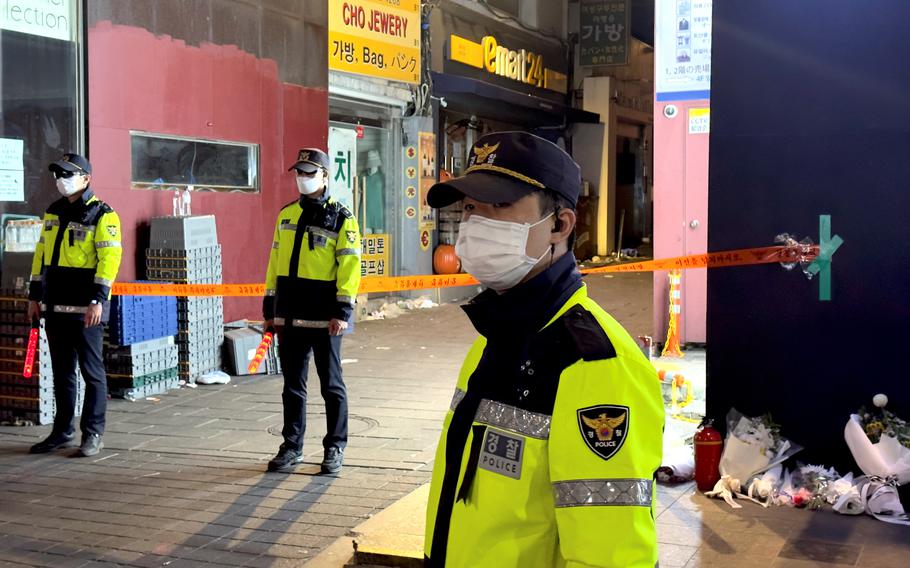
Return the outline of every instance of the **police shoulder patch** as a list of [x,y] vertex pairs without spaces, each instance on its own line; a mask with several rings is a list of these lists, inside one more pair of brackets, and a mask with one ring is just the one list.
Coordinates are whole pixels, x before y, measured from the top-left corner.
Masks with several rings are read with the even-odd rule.
[[612,405],[598,405],[577,410],[579,427],[582,437],[589,448],[596,454],[605,460],[609,460],[617,453],[624,443],[627,437],[630,425],[630,412],[628,406]]
[[348,241],[348,242],[352,244],[356,242],[357,236],[357,232],[352,230],[348,230],[347,232],[346,230],[346,237]]
[[114,225],[109,225],[105,228],[110,236],[115,238],[118,234],[118,228]]

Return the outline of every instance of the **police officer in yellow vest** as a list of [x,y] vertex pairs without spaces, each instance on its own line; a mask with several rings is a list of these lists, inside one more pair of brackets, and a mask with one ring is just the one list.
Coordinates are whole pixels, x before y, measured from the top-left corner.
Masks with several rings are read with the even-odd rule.
[[76,362],[80,364],[85,385],[85,395],[81,420],[82,441],[80,451],[83,456],[94,456],[104,447],[101,438],[104,431],[107,396],[107,384],[102,354],[103,326],[108,320],[111,289],[119,269],[122,253],[120,219],[111,207],[96,197],[90,188],[92,165],[82,156],[70,153],[48,166],[63,197],[48,207],[43,219],[44,229],[34,256],[31,274],[28,315],[31,321],[44,315],[53,371],[56,411],[53,430],[47,438],[31,447],[31,453],[44,453],[74,445],[74,416],[77,399]]
[[657,374],[626,331],[588,296],[571,251],[581,179],[578,165],[558,146],[525,132],[502,132],[484,136],[473,146],[464,176],[432,187],[427,198],[432,207],[443,207],[463,199],[463,216],[455,249],[465,269],[488,288],[463,308],[481,336],[472,346],[463,365],[437,450],[428,505],[425,550],[429,567],[654,567],[657,561],[653,479],[661,460],[664,413]]
[[309,148],[300,150],[297,162],[289,169],[295,171],[300,198],[284,207],[278,215],[267,272],[263,313],[267,327],[272,327],[279,332],[279,350],[284,378],[283,401],[284,419],[283,442],[277,454],[268,464],[268,471],[289,472],[301,462],[306,422],[307,380],[310,352],[314,355],[326,408],[327,434],[323,440],[324,454],[323,473],[336,473],[341,470],[348,432],[347,396],[341,369],[341,338],[348,329],[361,277],[360,253],[361,239],[357,221],[348,209],[328,195],[329,157],[321,150]]

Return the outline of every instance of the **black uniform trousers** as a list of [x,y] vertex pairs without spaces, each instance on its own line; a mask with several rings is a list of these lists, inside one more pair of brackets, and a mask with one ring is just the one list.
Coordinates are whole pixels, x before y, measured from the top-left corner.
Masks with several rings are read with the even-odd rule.
[[83,435],[93,434],[102,435],[105,428],[105,417],[107,402],[107,384],[102,352],[104,324],[86,328],[83,319],[70,316],[47,314],[46,331],[52,363],[56,409],[53,432],[70,436],[74,431],[73,421],[77,402],[77,386],[76,364],[80,365],[85,385],[85,395],[80,424]]
[[348,435],[348,406],[346,388],[342,378],[341,355],[341,336],[330,336],[325,328],[320,329],[300,328],[286,326],[279,338],[279,351],[284,379],[283,399],[284,425],[282,433],[286,446],[298,451],[302,450],[306,426],[307,378],[311,351],[313,353],[326,409],[327,433],[323,441],[324,448],[345,449]]

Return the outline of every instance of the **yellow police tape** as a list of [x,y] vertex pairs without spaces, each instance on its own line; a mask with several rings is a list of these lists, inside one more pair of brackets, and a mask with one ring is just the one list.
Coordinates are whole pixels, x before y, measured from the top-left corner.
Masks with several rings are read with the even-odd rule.
[[[593,268],[581,269],[582,274],[594,274],[713,268],[778,263],[793,263],[801,261],[811,261],[818,253],[818,247],[809,247],[809,252],[803,247],[771,246],[669,258]],[[114,283],[113,294],[124,296],[205,296],[238,297],[262,297],[265,293],[265,284],[185,284],[131,283]],[[478,285],[479,281],[467,274],[425,275],[394,277],[366,277],[361,280],[359,293],[378,293]]]

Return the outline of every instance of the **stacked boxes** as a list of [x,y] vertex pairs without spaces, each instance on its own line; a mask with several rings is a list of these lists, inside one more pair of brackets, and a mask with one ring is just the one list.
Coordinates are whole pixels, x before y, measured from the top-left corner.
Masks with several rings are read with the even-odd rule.
[[110,344],[118,346],[125,346],[154,339],[176,335],[178,330],[177,319],[177,302],[175,297],[155,296],[114,296],[111,303],[111,315],[108,327]]
[[[218,284],[222,282],[221,248],[217,241],[216,225],[214,216],[161,217],[152,219],[150,247],[147,252],[146,269],[148,278],[155,281],[185,284]],[[221,368],[221,352],[224,334],[223,301],[221,297],[179,297],[177,301],[178,325],[177,344],[179,355],[179,379],[192,385],[201,374]]]
[[105,351],[105,362],[110,396],[134,400],[164,393],[178,386],[178,354],[175,339],[178,330],[176,298],[149,296],[117,296],[112,300],[108,339],[109,343]]
[[[41,323],[38,348],[36,352],[32,378],[25,379],[22,375],[31,326],[27,319],[27,300],[22,290],[4,289],[0,291],[0,422],[20,420],[27,420],[37,424],[52,424],[55,412],[54,385],[50,354],[43,319]],[[84,382],[77,366],[77,402],[75,410],[76,417],[81,414],[85,391]]]

